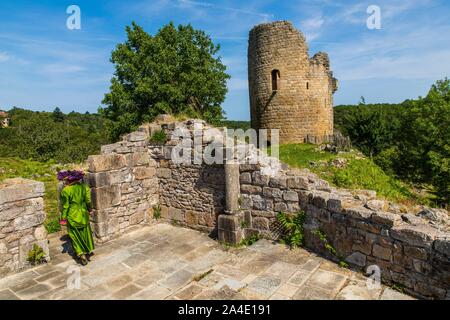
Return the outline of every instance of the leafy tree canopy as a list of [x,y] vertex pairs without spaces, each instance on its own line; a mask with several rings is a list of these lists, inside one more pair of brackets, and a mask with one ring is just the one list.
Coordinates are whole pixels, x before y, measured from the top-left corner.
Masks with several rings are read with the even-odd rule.
[[126,26],[127,38],[126,42],[118,45],[112,53],[111,61],[115,66],[115,74],[111,81],[110,92],[106,94],[103,103],[107,106],[99,112],[112,121],[109,126],[110,136],[116,140],[121,134],[131,131],[143,122],[152,121],[158,114],[167,113],[175,115],[185,115],[202,118],[212,123],[216,123],[223,119],[224,113],[221,107],[227,92],[226,82],[229,77],[226,73],[226,67],[221,63],[221,58],[217,56],[220,46],[214,44],[209,36],[202,31],[196,30],[190,25],[181,25],[177,27],[170,23],[162,28],[153,36],[145,32],[142,27],[133,22],[131,26]]
[[368,156],[374,157],[375,162],[388,172],[408,181],[433,185],[439,204],[450,206],[450,79],[445,79],[436,82],[431,88],[426,97],[421,97],[416,100],[407,100],[400,104],[382,104],[370,105],[361,103],[357,106],[339,106],[335,108],[335,123],[336,127],[351,138],[353,143]]

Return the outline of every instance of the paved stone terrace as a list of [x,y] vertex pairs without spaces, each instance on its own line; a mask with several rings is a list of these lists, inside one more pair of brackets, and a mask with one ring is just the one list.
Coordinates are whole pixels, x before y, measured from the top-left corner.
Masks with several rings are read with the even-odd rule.
[[168,299],[222,299],[226,300],[267,299],[408,299],[412,298],[385,287],[377,290],[368,291],[364,276],[349,270],[340,268],[335,264],[302,249],[290,250],[285,246],[262,239],[250,247],[242,248],[227,248],[200,232],[161,223],[136,230],[120,238],[98,246],[94,257],[89,265],[81,268],[81,289],[67,289],[67,279],[71,276],[69,267],[77,265],[67,251],[70,247],[68,242],[61,242],[59,237],[52,238],[50,245],[53,258],[50,263],[0,280],[0,299],[67,299],[71,300],[84,299],[147,299],[151,300]]

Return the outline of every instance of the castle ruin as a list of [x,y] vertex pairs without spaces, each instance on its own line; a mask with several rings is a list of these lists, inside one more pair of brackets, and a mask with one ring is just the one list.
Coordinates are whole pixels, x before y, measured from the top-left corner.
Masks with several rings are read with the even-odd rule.
[[333,134],[333,94],[337,89],[337,81],[330,70],[330,63],[327,53],[320,52],[309,59],[308,46],[302,33],[294,28],[290,22],[283,21],[257,25],[250,32],[248,55],[249,88],[251,113],[251,125],[253,129],[280,129],[280,144],[293,143],[302,143],[309,140],[313,137],[315,141],[320,141]]

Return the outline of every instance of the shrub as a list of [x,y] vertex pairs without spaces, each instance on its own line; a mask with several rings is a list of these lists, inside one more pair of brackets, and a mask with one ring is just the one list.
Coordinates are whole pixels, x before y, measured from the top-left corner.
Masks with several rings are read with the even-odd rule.
[[43,250],[39,245],[35,244],[34,244],[31,250],[29,251],[27,261],[30,262],[31,265],[38,265],[46,262],[45,254]]
[[288,215],[284,213],[280,213],[277,215],[277,219],[280,223],[284,231],[281,242],[288,245],[292,248],[300,247],[304,245],[304,230],[303,226],[305,219],[305,212],[299,212],[293,217]]
[[154,132],[150,138],[150,143],[154,144],[161,145],[165,144],[167,140],[167,136],[164,130],[161,130]]

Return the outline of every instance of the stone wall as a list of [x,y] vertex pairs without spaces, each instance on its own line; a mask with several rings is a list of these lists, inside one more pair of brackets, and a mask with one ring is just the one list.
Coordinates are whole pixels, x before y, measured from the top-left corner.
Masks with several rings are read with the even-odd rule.
[[[374,264],[380,268],[382,278],[386,283],[400,285],[407,293],[423,298],[450,299],[450,231],[447,213],[425,208],[418,214],[402,213],[399,206],[376,198],[376,193],[372,191],[358,191],[338,190],[333,188],[313,174],[300,170],[283,172],[274,177],[261,175],[259,168],[255,166],[241,165],[240,173],[241,195],[241,210],[236,226],[242,221],[245,228],[240,229],[243,237],[256,233],[276,239],[282,230],[276,218],[278,212],[290,213],[294,214],[302,210],[306,213],[306,221],[304,226],[306,246],[315,252],[320,253],[335,261],[344,260],[353,267],[365,270]],[[316,232],[321,231],[337,251],[337,255],[330,254]]]
[[[156,131],[164,130],[168,140],[164,146],[149,144],[150,156],[157,162],[157,175],[159,179],[159,202],[161,210],[161,217],[164,221],[181,225],[212,234],[216,233],[217,216],[224,211],[225,197],[224,169],[223,165],[215,165],[195,164],[193,150],[188,150],[190,163],[179,164],[172,161],[172,151],[179,141],[177,135],[173,136],[175,127],[182,128],[186,134],[184,142],[189,148],[194,145],[194,130],[197,125],[205,129],[212,127],[205,126],[205,122],[200,120],[190,120],[180,123],[171,122],[158,125],[153,125],[149,131],[149,135]],[[207,141],[212,141],[204,135],[205,130],[201,130],[199,149],[200,155],[204,150]]]
[[[205,123],[196,119],[178,122],[172,120],[153,123],[125,137],[122,142],[102,148],[102,155],[89,157],[90,175],[95,209],[94,220],[94,231],[101,240],[107,240],[126,231],[131,226],[152,222],[152,206],[159,206],[162,220],[217,235],[218,240],[235,244],[252,235],[258,234],[267,238],[278,239],[283,230],[275,216],[280,212],[295,214],[303,210],[306,214],[305,231],[305,245],[312,251],[320,253],[335,261],[345,261],[352,267],[364,271],[373,264],[380,268],[382,278],[387,283],[400,285],[408,293],[425,298],[450,298],[450,229],[447,213],[425,208],[420,212],[410,212],[398,205],[379,199],[374,191],[352,191],[333,188],[325,181],[306,170],[294,170],[272,158],[260,156],[257,164],[249,164],[259,151],[251,145],[245,153],[246,164],[237,164],[234,158],[228,159],[222,164],[207,165],[202,158],[200,164],[195,164],[196,154],[193,142],[196,137],[202,137],[202,144],[198,147],[201,154],[205,152],[209,143],[213,141],[204,131],[194,132],[195,127]],[[163,130],[167,138],[163,144],[148,143],[154,133]],[[330,254],[317,234],[319,230],[337,251],[336,255]],[[181,149],[178,135],[171,136],[177,128],[184,128],[186,135]],[[180,163],[173,160],[173,154],[186,154],[191,163]],[[221,129],[216,129],[215,133],[219,138],[225,132]]]
[[47,260],[50,260],[48,246],[47,233],[43,223],[46,217],[44,210],[44,183],[18,178],[16,179],[9,179],[0,183],[0,276],[4,275],[10,272],[16,271],[28,265],[27,259],[29,251],[32,249],[33,243],[38,245],[45,251]]
[[[280,129],[280,143],[303,143],[307,136],[321,137],[333,134],[333,94],[337,89],[337,81],[330,70],[330,63],[327,53],[319,53],[309,59],[308,46],[304,37],[290,22],[284,21],[258,25],[250,31],[248,53],[249,90],[252,128],[257,129]],[[272,73],[275,69],[279,72],[278,87],[276,91],[272,89]]]
[[118,236],[134,226],[147,223],[152,221],[153,207],[159,200],[158,191],[159,187],[156,172],[156,162],[150,158],[148,150],[148,137],[145,132],[135,132],[126,136],[122,142],[102,147],[102,154],[88,157],[89,171],[88,177],[91,188],[93,209],[92,227],[95,235],[99,241],[105,241]]

